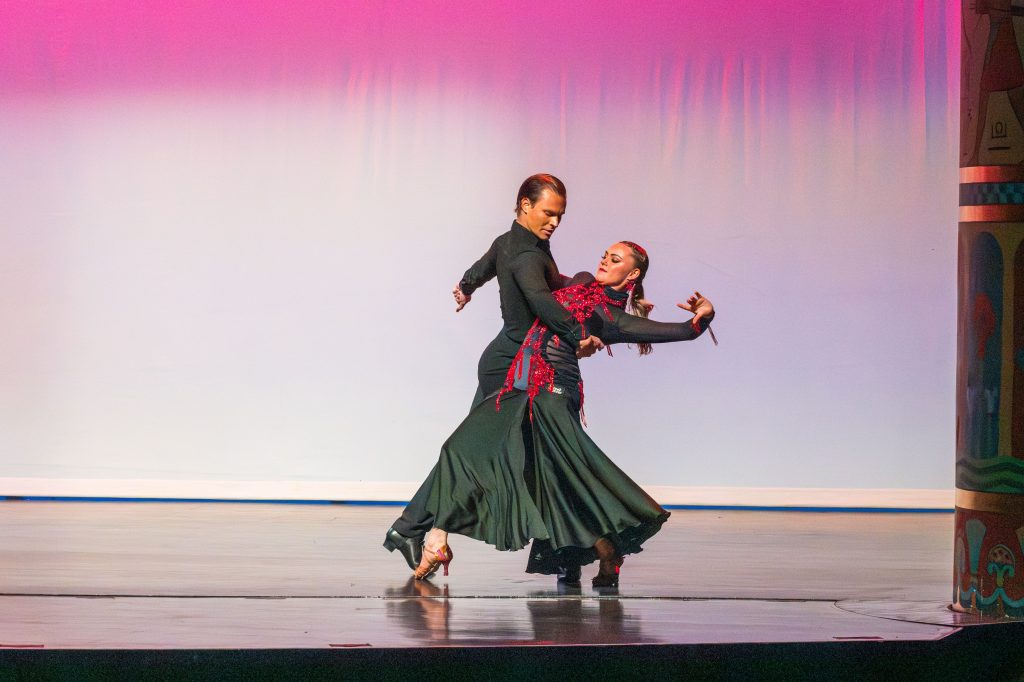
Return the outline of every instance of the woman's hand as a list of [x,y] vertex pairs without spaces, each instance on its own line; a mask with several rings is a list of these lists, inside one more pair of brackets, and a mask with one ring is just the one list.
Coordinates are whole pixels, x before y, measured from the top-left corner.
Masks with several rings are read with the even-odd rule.
[[457,305],[456,312],[460,312],[471,299],[471,296],[463,293],[459,284],[457,284],[452,292]]
[[694,313],[694,318],[690,321],[697,329],[701,319],[714,317],[714,308],[710,301],[704,297],[696,290],[693,295],[688,298],[686,302],[677,304],[679,308]]

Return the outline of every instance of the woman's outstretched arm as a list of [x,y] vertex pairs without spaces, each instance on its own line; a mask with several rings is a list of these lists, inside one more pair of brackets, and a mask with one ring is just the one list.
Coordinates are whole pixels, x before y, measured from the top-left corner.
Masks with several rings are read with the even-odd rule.
[[692,340],[701,335],[707,328],[714,317],[714,311],[700,318],[695,328],[692,320],[677,323],[661,322],[632,315],[618,308],[608,308],[612,318],[606,322],[602,331],[602,339],[606,344],[623,343],[661,343]]

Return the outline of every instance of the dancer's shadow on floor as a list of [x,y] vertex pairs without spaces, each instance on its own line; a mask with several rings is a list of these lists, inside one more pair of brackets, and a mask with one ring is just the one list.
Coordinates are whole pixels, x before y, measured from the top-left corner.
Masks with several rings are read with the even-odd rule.
[[410,638],[430,644],[607,644],[659,642],[658,638],[644,637],[641,619],[638,614],[630,615],[624,600],[615,598],[617,590],[613,588],[588,589],[562,585],[558,592],[530,592],[519,598],[501,598],[502,607],[496,611],[494,600],[470,597],[462,599],[450,597],[448,585],[409,578],[403,585],[385,589],[386,613]]
[[657,638],[646,637],[643,633],[642,620],[637,614],[630,614],[623,600],[612,598],[618,595],[618,588],[601,588],[586,595],[581,587],[562,586],[559,590],[565,598],[551,598],[549,593],[534,593],[528,596],[527,606],[535,638],[538,642],[554,644],[610,644],[659,642]]
[[402,586],[385,589],[386,611],[389,618],[397,622],[407,634],[418,640],[424,640],[429,643],[450,645],[492,643],[521,643],[530,637],[522,621],[526,618],[501,618],[488,611],[488,605],[483,599],[465,598],[457,609],[455,603],[461,600],[450,598],[448,584],[437,585],[429,580],[420,580],[410,577]]
[[404,628],[417,635],[426,635],[432,640],[448,640],[450,609],[448,585],[438,586],[427,580],[419,580],[411,577],[401,587],[387,588],[384,595],[389,600],[386,605],[388,617],[399,621]]

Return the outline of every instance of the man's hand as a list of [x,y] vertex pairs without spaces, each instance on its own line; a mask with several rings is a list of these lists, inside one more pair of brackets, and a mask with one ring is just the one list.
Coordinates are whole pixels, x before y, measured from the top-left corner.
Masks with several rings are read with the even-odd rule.
[[459,284],[457,284],[452,292],[457,305],[456,312],[460,312],[471,299],[471,295],[464,294],[461,289]]
[[606,346],[598,337],[591,335],[581,341],[576,353],[578,359],[582,359],[591,356]]

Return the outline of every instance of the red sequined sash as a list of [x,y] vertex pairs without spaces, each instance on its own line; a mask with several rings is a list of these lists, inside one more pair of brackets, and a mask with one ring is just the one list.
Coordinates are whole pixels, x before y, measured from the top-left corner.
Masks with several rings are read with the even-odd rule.
[[[550,331],[538,318],[530,328],[507,374],[505,382],[496,399],[496,409],[500,409],[500,402],[503,395],[513,390],[517,381],[526,375],[530,418],[532,423],[533,411],[533,401],[542,389],[554,392],[555,370],[544,356],[543,345]],[[599,306],[611,320],[609,305],[624,308],[626,302],[609,297],[603,285],[595,283],[570,286],[553,292],[555,299],[565,307],[582,328],[581,338],[587,338],[586,321]],[[580,397],[580,412],[582,418],[584,394],[582,379],[578,386]],[[562,341],[556,335],[552,342],[557,346]]]

